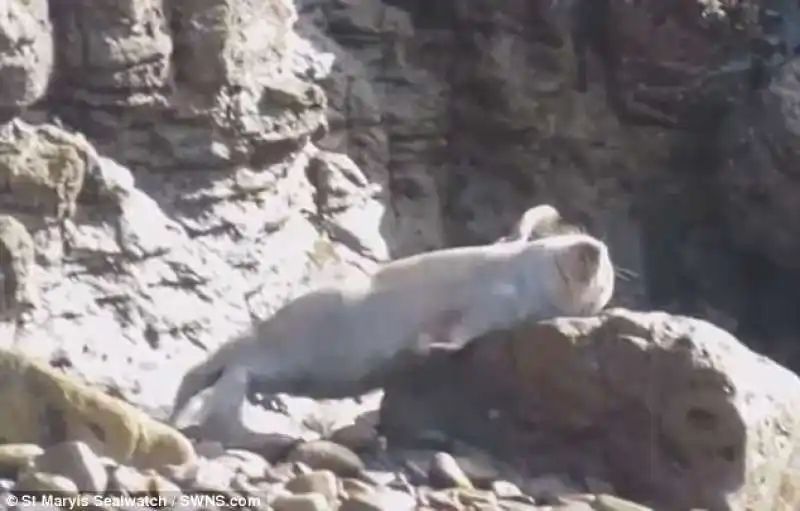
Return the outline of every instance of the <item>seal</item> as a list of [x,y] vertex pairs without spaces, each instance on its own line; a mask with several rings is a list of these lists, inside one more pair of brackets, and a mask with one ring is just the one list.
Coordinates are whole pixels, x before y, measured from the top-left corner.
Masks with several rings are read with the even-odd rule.
[[211,415],[231,416],[232,407],[245,400],[249,379],[273,394],[286,393],[324,399],[357,396],[383,386],[392,376],[402,372],[412,360],[457,351],[485,332],[510,326],[522,320],[538,320],[561,316],[579,316],[597,314],[609,301],[614,290],[615,273],[606,244],[588,234],[567,234],[547,237],[529,242],[498,243],[445,249],[415,255],[388,263],[369,278],[315,290],[295,299],[246,334],[222,346],[206,360],[188,371],[179,385],[170,422],[180,428],[182,412],[189,400],[198,397],[201,402],[194,405],[195,420],[203,421]]

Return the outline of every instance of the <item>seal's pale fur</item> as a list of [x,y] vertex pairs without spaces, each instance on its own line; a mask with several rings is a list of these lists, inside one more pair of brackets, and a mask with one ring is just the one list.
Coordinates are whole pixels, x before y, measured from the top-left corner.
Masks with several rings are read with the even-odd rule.
[[211,384],[215,387],[204,392],[201,416],[230,407],[244,398],[248,377],[253,378],[261,388],[319,398],[332,398],[359,395],[380,386],[383,380],[405,355],[439,345],[458,348],[491,329],[508,327],[521,320],[594,314],[604,307],[613,293],[614,271],[605,243],[584,233],[545,237],[532,242],[504,243],[446,249],[424,253],[391,262],[367,280],[313,291],[293,300],[247,335],[227,344],[186,374],[176,395],[172,419],[173,423],[189,400]]

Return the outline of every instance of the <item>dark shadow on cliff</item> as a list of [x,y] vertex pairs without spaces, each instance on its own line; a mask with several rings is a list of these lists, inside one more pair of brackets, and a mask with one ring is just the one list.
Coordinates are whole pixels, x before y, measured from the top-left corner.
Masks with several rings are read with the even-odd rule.
[[724,197],[718,181],[722,158],[728,158],[719,152],[716,142],[724,115],[720,115],[707,125],[707,129],[675,137],[673,144],[671,167],[678,188],[666,194],[665,187],[654,186],[638,199],[638,208],[643,224],[646,272],[648,276],[648,298],[654,308],[707,319],[730,332],[751,348],[800,373],[800,351],[796,342],[800,327],[797,305],[800,301],[800,272],[781,267],[763,255],[744,248],[736,241],[731,229],[735,229],[725,217],[721,201]]

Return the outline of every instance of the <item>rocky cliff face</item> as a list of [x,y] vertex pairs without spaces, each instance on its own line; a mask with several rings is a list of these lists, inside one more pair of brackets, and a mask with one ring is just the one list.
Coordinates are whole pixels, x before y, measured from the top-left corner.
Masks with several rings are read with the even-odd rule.
[[609,243],[614,260],[630,277],[620,280],[615,305],[672,311],[708,319],[795,370],[800,366],[797,338],[800,333],[800,228],[793,218],[800,208],[799,139],[800,8],[791,0],[561,0],[450,0],[295,0],[10,0],[0,4],[0,311],[6,342],[154,411],[166,406],[185,367],[301,292],[328,279],[358,278],[383,261],[441,246],[486,242],[504,234],[523,209],[547,202]]
[[[14,340],[50,356],[53,338],[65,340],[60,355],[107,359],[129,349],[135,364],[159,369],[184,351],[216,345],[302,288],[322,257],[367,271],[374,262],[443,245],[479,242],[498,236],[524,207],[547,201],[610,242],[616,262],[638,276],[620,283],[617,304],[662,308],[712,319],[780,360],[797,364],[793,341],[800,327],[797,313],[800,235],[790,220],[797,207],[795,87],[798,10],[791,2],[576,2],[456,1],[434,8],[416,1],[209,1],[121,0],[98,7],[95,2],[10,1],[0,13],[0,103],[6,119],[0,163],[4,174],[3,209],[25,228],[4,244],[16,269],[6,271]],[[45,301],[21,316],[35,293]],[[25,123],[51,122],[46,129]]]

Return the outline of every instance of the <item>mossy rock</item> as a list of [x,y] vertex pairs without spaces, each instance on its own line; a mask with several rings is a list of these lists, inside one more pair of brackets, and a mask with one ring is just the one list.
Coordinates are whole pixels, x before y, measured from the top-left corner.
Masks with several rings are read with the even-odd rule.
[[170,465],[180,465],[194,460],[196,456],[191,442],[177,430],[152,418],[137,408],[56,370],[46,364],[16,351],[0,349],[0,416],[0,441],[7,443],[32,443],[45,447],[64,441],[73,440],[83,441],[92,446],[98,453],[140,468],[158,468]]

